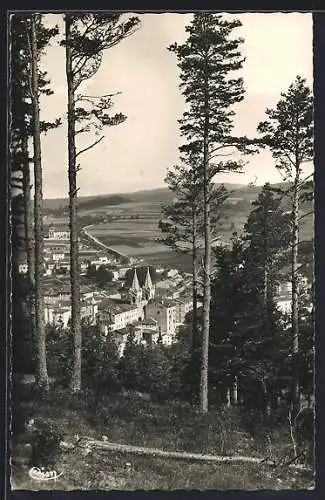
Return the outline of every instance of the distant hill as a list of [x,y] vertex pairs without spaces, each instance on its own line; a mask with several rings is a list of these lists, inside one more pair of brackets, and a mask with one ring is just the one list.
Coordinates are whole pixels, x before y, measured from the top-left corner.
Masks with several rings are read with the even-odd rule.
[[[167,187],[144,190],[128,193],[122,193],[92,196],[79,197],[79,208],[92,208],[92,204],[96,208],[105,206],[114,205],[131,202],[141,202],[145,203],[156,202],[161,202],[165,203],[171,201],[174,197],[173,193]],[[43,202],[44,209],[51,210],[66,209],[68,206],[68,198],[58,198],[54,199],[44,199]],[[225,184],[225,186],[229,191],[236,190],[244,192],[247,190],[251,191],[250,186],[243,184],[231,184]],[[258,186],[254,188],[258,193],[260,189]]]
[[[141,203],[145,204],[154,203],[167,203],[173,200],[174,194],[170,191],[168,187],[164,187],[154,189],[144,190],[128,193],[122,193],[81,197],[79,199],[79,207],[84,210],[90,210],[107,206],[121,205],[127,203]],[[229,198],[233,198],[240,199],[244,201],[251,201],[257,198],[263,186],[240,184],[224,183],[224,185],[229,192]],[[68,205],[68,198],[59,198],[57,199],[44,199],[43,205],[46,212],[67,210]],[[288,183],[277,183],[272,186],[283,189],[288,186]]]
[[94,209],[107,206],[119,205],[123,203],[129,203],[131,200],[123,196],[117,195],[109,196],[111,195],[107,196],[101,196],[86,200],[82,199],[79,200],[79,208],[82,209]]
[[[110,206],[119,205],[123,203],[128,203],[132,200],[123,195],[98,195],[100,196],[79,197],[78,202],[79,208],[84,209],[93,209],[100,208],[106,206]],[[45,211],[59,211],[67,209],[69,202],[68,198],[61,198],[57,199],[43,199],[43,206]]]
[[[131,193],[122,193],[92,196],[79,197],[79,207],[83,209],[99,208],[99,207],[116,205],[133,202],[141,202],[145,203],[156,202],[167,202],[173,200],[173,193],[166,187],[139,191]],[[69,203],[68,198],[59,198],[55,199],[43,199],[43,205],[45,210],[63,210],[67,208]]]

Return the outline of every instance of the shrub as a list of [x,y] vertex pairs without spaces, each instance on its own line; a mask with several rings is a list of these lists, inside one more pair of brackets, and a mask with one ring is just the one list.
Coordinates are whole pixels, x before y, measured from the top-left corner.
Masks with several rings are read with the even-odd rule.
[[119,362],[118,350],[114,342],[97,332],[95,327],[89,326],[85,326],[83,330],[82,368],[82,384],[84,388],[93,390],[96,395],[100,396],[118,391],[121,387],[118,368]]
[[47,352],[47,363],[48,375],[55,378],[65,386],[68,385],[71,378],[72,367],[73,339],[70,330],[66,329],[61,330],[52,326],[48,325],[46,330]]
[[[89,389],[98,394],[98,396],[119,390],[120,386],[118,368],[119,359],[117,349],[114,343],[99,333],[96,327],[88,324],[82,324],[82,388]],[[73,339],[69,329],[60,331],[52,327],[48,327],[47,338],[47,351],[48,371],[49,375],[55,377],[63,386],[67,387],[71,379],[72,367]]]
[[144,365],[145,371],[143,374],[144,388],[156,401],[163,401],[167,399],[170,394],[171,382],[171,366],[163,348],[160,346],[153,346],[145,349],[144,352],[145,356]]
[[25,413],[19,402],[15,401],[12,403],[11,424],[11,429],[14,435],[18,435],[23,433],[25,431],[25,427],[26,419]]
[[119,369],[120,379],[124,388],[132,390],[144,391],[146,386],[143,376],[146,371],[145,362],[144,347],[135,343],[135,337],[133,332],[131,332],[128,337],[124,351],[123,356],[120,360],[119,365]]
[[134,335],[130,334],[122,357],[120,363],[120,377],[124,388],[126,389],[144,392],[150,394],[153,400],[160,401],[173,400],[176,398],[184,398],[189,392],[186,379],[186,370],[188,365],[189,357],[188,351],[180,345],[174,345],[166,347],[159,344],[155,345],[146,346],[135,344]]
[[62,433],[58,427],[54,423],[46,421],[40,420],[34,425],[32,436],[33,440],[32,445],[32,456],[31,460],[33,466],[43,467],[52,466],[60,450],[59,444],[62,439]]

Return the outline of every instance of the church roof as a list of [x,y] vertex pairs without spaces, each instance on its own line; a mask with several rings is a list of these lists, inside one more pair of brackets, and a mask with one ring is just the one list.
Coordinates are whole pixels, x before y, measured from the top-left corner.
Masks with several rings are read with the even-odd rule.
[[132,284],[130,290],[138,291],[141,290],[139,283],[139,282],[136,269],[135,267],[133,278]]
[[144,285],[145,288],[152,288],[153,286],[151,277],[149,267],[147,267],[147,272]]

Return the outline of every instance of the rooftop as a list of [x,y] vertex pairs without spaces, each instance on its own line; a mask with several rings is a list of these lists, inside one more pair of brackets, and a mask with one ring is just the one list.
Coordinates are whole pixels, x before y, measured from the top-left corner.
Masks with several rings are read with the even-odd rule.
[[71,313],[70,312],[70,308],[66,307],[61,307],[53,309],[53,312],[57,314]]
[[105,310],[111,313],[115,314],[119,314],[124,312],[134,310],[139,308],[135,305],[132,305],[124,302],[115,300],[108,298],[106,300],[102,302],[99,306],[100,310]]
[[191,295],[180,295],[178,299],[175,299],[176,301],[181,302],[191,302],[193,300]]
[[167,308],[173,307],[178,305],[178,303],[176,300],[168,299],[159,299],[161,300],[156,300],[152,302],[154,306],[155,305],[160,305]]
[[136,326],[156,326],[158,321],[153,318],[146,318],[148,319],[144,319],[141,321],[137,321],[133,324]]
[[53,224],[53,223],[48,226],[48,230],[61,231],[70,231],[70,229],[68,224]]

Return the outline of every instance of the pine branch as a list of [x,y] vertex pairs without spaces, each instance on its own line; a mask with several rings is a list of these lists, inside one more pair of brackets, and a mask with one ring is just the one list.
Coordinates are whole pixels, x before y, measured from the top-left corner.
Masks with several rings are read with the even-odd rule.
[[299,182],[299,184],[300,186],[304,184],[309,178],[314,177],[314,172],[313,172]]
[[105,136],[101,136],[100,138],[87,147],[83,149],[76,153],[76,158],[80,155],[87,151],[87,150],[91,149],[96,145],[103,140]]
[[314,210],[311,211],[306,213],[302,215],[298,218],[298,222],[299,222],[306,217],[310,215],[313,215],[314,214]]

